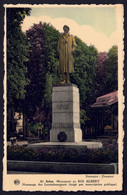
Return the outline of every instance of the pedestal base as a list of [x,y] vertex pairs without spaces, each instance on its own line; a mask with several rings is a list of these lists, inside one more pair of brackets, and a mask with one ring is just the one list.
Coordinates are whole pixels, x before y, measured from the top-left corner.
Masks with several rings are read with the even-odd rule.
[[102,147],[102,143],[100,142],[95,142],[97,141],[91,142],[93,141],[85,142],[87,141],[84,141],[80,142],[44,142],[38,143],[30,144],[29,143],[27,147],[33,149],[33,150],[37,150],[43,148],[43,147],[47,148],[51,148],[51,149],[55,148],[59,149],[57,148],[61,149],[59,148],[70,149],[68,148],[76,149],[78,151],[85,148],[100,148]]
[[53,142],[59,142],[61,138],[61,140],[63,139],[63,141],[61,141],[61,142],[80,142],[82,141],[82,133],[81,129],[77,128],[73,128],[75,129],[51,129],[50,134],[50,141]]
[[50,141],[53,142],[81,142],[82,140],[82,131],[80,128],[80,109],[79,94],[79,90],[77,86],[72,84],[67,84],[65,85],[60,85],[53,87],[52,94],[52,128],[50,131]]

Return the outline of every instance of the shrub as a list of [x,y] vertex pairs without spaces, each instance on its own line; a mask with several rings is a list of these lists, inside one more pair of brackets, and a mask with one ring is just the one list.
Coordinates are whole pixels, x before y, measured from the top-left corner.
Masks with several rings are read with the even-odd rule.
[[23,146],[8,146],[7,151],[7,156],[8,160],[16,160],[43,161],[57,161],[75,162],[94,163],[113,163],[118,162],[118,148],[116,143],[114,144],[112,143],[108,144],[106,142],[102,148],[95,149],[93,148],[89,149],[85,148],[78,151],[77,150],[72,148],[68,149],[62,148],[52,148],[44,147],[41,149],[37,151],[35,151],[31,149],[29,149]]
[[65,159],[67,159],[69,161],[78,161],[78,151],[75,149],[71,149],[73,148],[69,149],[65,152]]
[[29,160],[27,161],[33,160],[37,160],[38,154],[31,149],[27,149],[27,148],[23,146],[19,146],[17,145],[15,146],[8,146],[7,149],[7,158],[10,160],[27,160],[25,161]]
[[29,123],[28,126],[29,131],[36,137],[40,131],[41,135],[42,133],[43,125],[40,123]]
[[42,149],[38,151],[38,158],[39,160],[54,161],[64,161],[65,159],[65,153],[66,153],[64,149],[56,149],[58,148],[53,149],[44,147],[43,149],[42,147]]

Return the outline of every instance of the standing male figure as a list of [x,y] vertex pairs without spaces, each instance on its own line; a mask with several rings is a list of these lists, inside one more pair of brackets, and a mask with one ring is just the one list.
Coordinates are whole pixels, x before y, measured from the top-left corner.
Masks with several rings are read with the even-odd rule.
[[57,49],[59,54],[59,59],[58,72],[61,74],[62,78],[61,84],[69,83],[70,82],[69,77],[69,73],[75,72],[74,71],[73,56],[73,52],[75,51],[77,44],[76,46],[75,38],[71,35],[69,34],[69,30],[70,30],[68,26],[66,25],[64,25],[63,28],[64,32],[61,37],[60,37],[58,41],[58,45]]

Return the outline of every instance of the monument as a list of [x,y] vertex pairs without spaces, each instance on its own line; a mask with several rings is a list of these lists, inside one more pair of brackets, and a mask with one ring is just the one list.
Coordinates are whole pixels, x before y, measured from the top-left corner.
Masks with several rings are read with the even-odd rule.
[[81,142],[82,140],[82,132],[80,128],[80,114],[79,91],[78,87],[76,85],[70,84],[69,74],[73,72],[74,72],[73,56],[73,52],[75,51],[77,45],[73,36],[69,34],[69,27],[65,25],[64,26],[63,28],[64,32],[58,41],[58,47],[57,47],[59,55],[59,60],[58,71],[62,78],[62,80],[58,86],[53,87],[52,96],[52,128],[50,132],[50,141],[53,142],[61,141],[62,142]]
[[64,32],[61,36],[58,41],[58,47],[57,47],[59,55],[59,60],[58,71],[61,76],[61,80],[60,83],[53,87],[52,92],[52,128],[50,131],[50,142],[44,142],[39,143],[31,144],[28,145],[29,148],[38,149],[44,147],[58,147],[58,148],[62,147],[79,149],[84,147],[93,148],[97,148],[102,147],[102,143],[100,142],[86,142],[82,141],[82,131],[80,127],[80,104],[79,91],[78,87],[74,84],[70,83],[70,81],[69,74],[73,72],[74,72],[73,55],[74,50],[75,51],[77,45],[73,36],[69,34],[69,27],[65,25],[64,26],[63,28]]

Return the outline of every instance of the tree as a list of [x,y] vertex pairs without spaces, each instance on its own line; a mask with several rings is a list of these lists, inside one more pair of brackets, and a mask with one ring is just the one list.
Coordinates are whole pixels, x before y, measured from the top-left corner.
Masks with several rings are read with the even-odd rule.
[[[36,107],[38,107],[41,109],[45,110],[48,106],[51,107],[51,93],[52,85],[56,83],[58,81],[57,74],[58,57],[57,56],[57,40],[60,33],[53,28],[53,27],[49,25],[44,23],[39,23],[41,24],[34,24],[34,26],[26,32],[26,34],[29,40],[30,46],[30,51],[29,60],[27,64],[28,71],[27,75],[29,80],[29,84],[26,89],[27,91],[26,101],[27,115],[31,121],[33,117],[36,112]],[[50,109],[49,112],[51,113]],[[28,100],[31,99],[31,101]]]
[[58,64],[58,60],[57,43],[60,36],[60,34],[52,25],[44,23],[43,26],[44,37],[45,43],[44,41],[45,53],[45,64],[46,72],[48,72],[52,75],[53,79],[53,84],[57,83],[59,81],[57,71]]
[[44,37],[45,43],[44,41],[45,53],[45,68],[46,72],[45,83],[44,94],[43,109],[45,113],[46,119],[48,119],[44,121],[44,126],[48,128],[48,132],[51,128],[52,116],[52,103],[51,99],[52,93],[52,87],[57,83],[59,83],[59,78],[60,80],[58,73],[57,66],[58,68],[58,60],[57,43],[60,36],[60,34],[52,25],[44,23],[43,26]]
[[98,97],[105,94],[106,92],[106,74],[107,58],[107,53],[105,52],[101,52],[98,54],[97,63],[96,75],[95,88],[95,96]]
[[80,101],[83,105],[89,102],[89,97],[91,93],[92,88],[94,83],[95,73],[96,68],[97,54],[98,53],[96,49],[93,46],[89,47],[78,38],[76,37],[77,48],[74,54],[75,70],[71,77],[72,83],[74,83],[78,85],[80,92]]
[[107,93],[109,93],[113,91],[117,90],[118,86],[117,82],[118,80],[118,74],[117,76],[118,68],[118,50],[117,46],[113,46],[109,51],[108,53],[104,52],[100,52],[98,55],[97,64],[96,74],[95,89],[95,94],[96,98]]
[[109,51],[107,55],[107,60],[106,75],[106,89],[107,93],[114,91],[118,89],[118,48],[115,44],[115,46],[112,46],[112,47]]
[[29,41],[30,46],[29,49],[29,59],[27,63],[27,76],[29,83],[26,88],[26,92],[25,105],[25,109],[27,116],[31,121],[36,111],[36,107],[42,107],[42,101],[44,97],[44,92],[45,74],[46,74],[45,67],[45,58],[44,43],[44,39],[43,28],[42,23],[38,24],[34,24],[32,28],[25,32]]
[[29,40],[30,45],[30,49],[29,60],[27,64],[27,70],[28,68],[27,76],[29,81],[29,85],[26,88],[27,93],[25,101],[25,105],[27,116],[32,124],[38,122],[43,124],[45,129],[46,128],[51,129],[51,113],[52,108],[51,107],[52,103],[51,98],[52,86],[56,83],[58,82],[59,78],[57,74],[58,59],[57,48],[57,41],[60,34],[54,27],[48,24],[44,23],[39,23],[41,24],[34,24],[26,33],[27,36]]
[[25,97],[25,87],[27,83],[26,76],[25,78],[26,70],[26,62],[28,59],[28,43],[27,39],[25,35],[21,30],[21,26],[20,26],[22,22],[25,17],[25,15],[29,15],[31,9],[25,8],[7,8],[7,114],[8,122],[7,120],[8,132],[8,139],[9,137],[9,132],[14,132],[15,130],[15,126],[16,122],[14,119],[14,115],[15,111],[20,111],[20,113],[23,109],[23,101]]
[[28,58],[28,44],[27,39],[25,35],[21,30],[21,28],[20,26],[25,16],[30,14],[30,9],[26,8],[7,8],[7,101],[8,105],[13,105],[17,110],[19,101],[24,99],[25,97],[25,86],[27,83],[27,81],[25,77],[26,72],[26,68],[25,64]]

